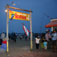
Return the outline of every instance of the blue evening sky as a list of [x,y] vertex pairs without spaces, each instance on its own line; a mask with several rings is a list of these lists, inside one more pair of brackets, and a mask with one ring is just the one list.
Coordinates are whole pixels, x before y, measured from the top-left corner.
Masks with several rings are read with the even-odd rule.
[[[7,19],[5,11],[6,7],[5,9],[6,4],[10,4],[8,5],[16,7],[18,8],[30,10],[30,8],[33,12],[32,13],[32,30],[34,33],[38,33],[45,32],[46,29],[45,26],[47,24],[50,22],[51,18],[57,18],[57,0],[4,0],[0,0],[0,34],[2,32],[6,32],[6,17]],[[14,20],[10,21],[9,19],[9,32],[18,32],[16,33],[24,32],[22,27],[22,23],[24,23],[26,27],[30,30],[30,22],[28,21]],[[13,2],[17,5],[12,5],[12,1],[15,1]],[[26,11],[25,13],[27,13]],[[15,9],[15,11],[16,11],[16,10]],[[22,10],[22,12],[23,12],[23,11]]]

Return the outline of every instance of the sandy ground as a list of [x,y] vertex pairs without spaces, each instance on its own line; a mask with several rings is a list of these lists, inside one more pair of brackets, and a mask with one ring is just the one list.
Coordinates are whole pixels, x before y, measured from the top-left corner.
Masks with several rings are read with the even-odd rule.
[[34,40],[33,41],[33,49],[34,50],[30,51],[30,41],[28,40],[29,41],[25,41],[25,39],[19,40],[21,39],[17,39],[17,40],[16,44],[14,41],[10,40],[9,43],[9,53],[8,54],[4,51],[1,52],[0,50],[0,57],[57,57],[57,53],[55,52],[50,51],[46,50],[41,50],[43,49],[37,50],[36,51]]

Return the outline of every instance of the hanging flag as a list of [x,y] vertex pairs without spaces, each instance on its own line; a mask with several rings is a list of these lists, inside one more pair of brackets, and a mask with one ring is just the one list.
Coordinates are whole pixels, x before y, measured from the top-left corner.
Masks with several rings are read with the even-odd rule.
[[29,37],[29,32],[30,32],[25,26],[23,23],[23,29],[27,37],[28,35]]
[[[12,20],[15,15],[13,14],[11,14],[11,19],[9,20]],[[10,10],[9,8],[9,12],[14,13]]]
[[9,19],[21,20],[30,21],[30,20],[29,17],[30,19],[30,14],[19,12],[9,10]]

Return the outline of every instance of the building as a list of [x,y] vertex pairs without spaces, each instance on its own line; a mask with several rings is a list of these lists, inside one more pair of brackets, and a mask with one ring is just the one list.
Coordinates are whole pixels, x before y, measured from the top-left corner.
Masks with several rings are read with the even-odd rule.
[[51,28],[51,31],[56,30],[57,32],[57,19],[53,19],[50,21],[51,22],[44,26],[47,28]]

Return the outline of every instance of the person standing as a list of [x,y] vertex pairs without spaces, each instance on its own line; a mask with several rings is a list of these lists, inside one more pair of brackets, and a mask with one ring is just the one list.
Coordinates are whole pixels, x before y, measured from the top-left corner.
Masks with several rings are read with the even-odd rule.
[[55,31],[53,31],[52,36],[52,51],[56,52],[56,44],[57,36],[57,32]]
[[0,47],[2,45],[3,39],[5,36],[4,31],[1,35],[0,40]]
[[39,49],[40,37],[39,36],[35,38],[36,49]]
[[51,49],[51,43],[52,45],[51,39],[51,35],[49,30],[47,30],[45,36],[46,41],[47,39],[47,48],[50,49]]
[[17,39],[16,33],[13,34],[14,41],[16,44],[16,37]]
[[45,39],[48,41],[52,40],[51,39],[50,31],[48,30],[47,30],[45,35]]
[[45,51],[47,48],[47,42],[48,41],[44,40],[43,44],[44,46]]
[[6,52],[7,46],[7,42],[4,31],[1,35],[2,43],[1,48],[5,50]]
[[0,38],[0,47],[2,44],[3,40]]

